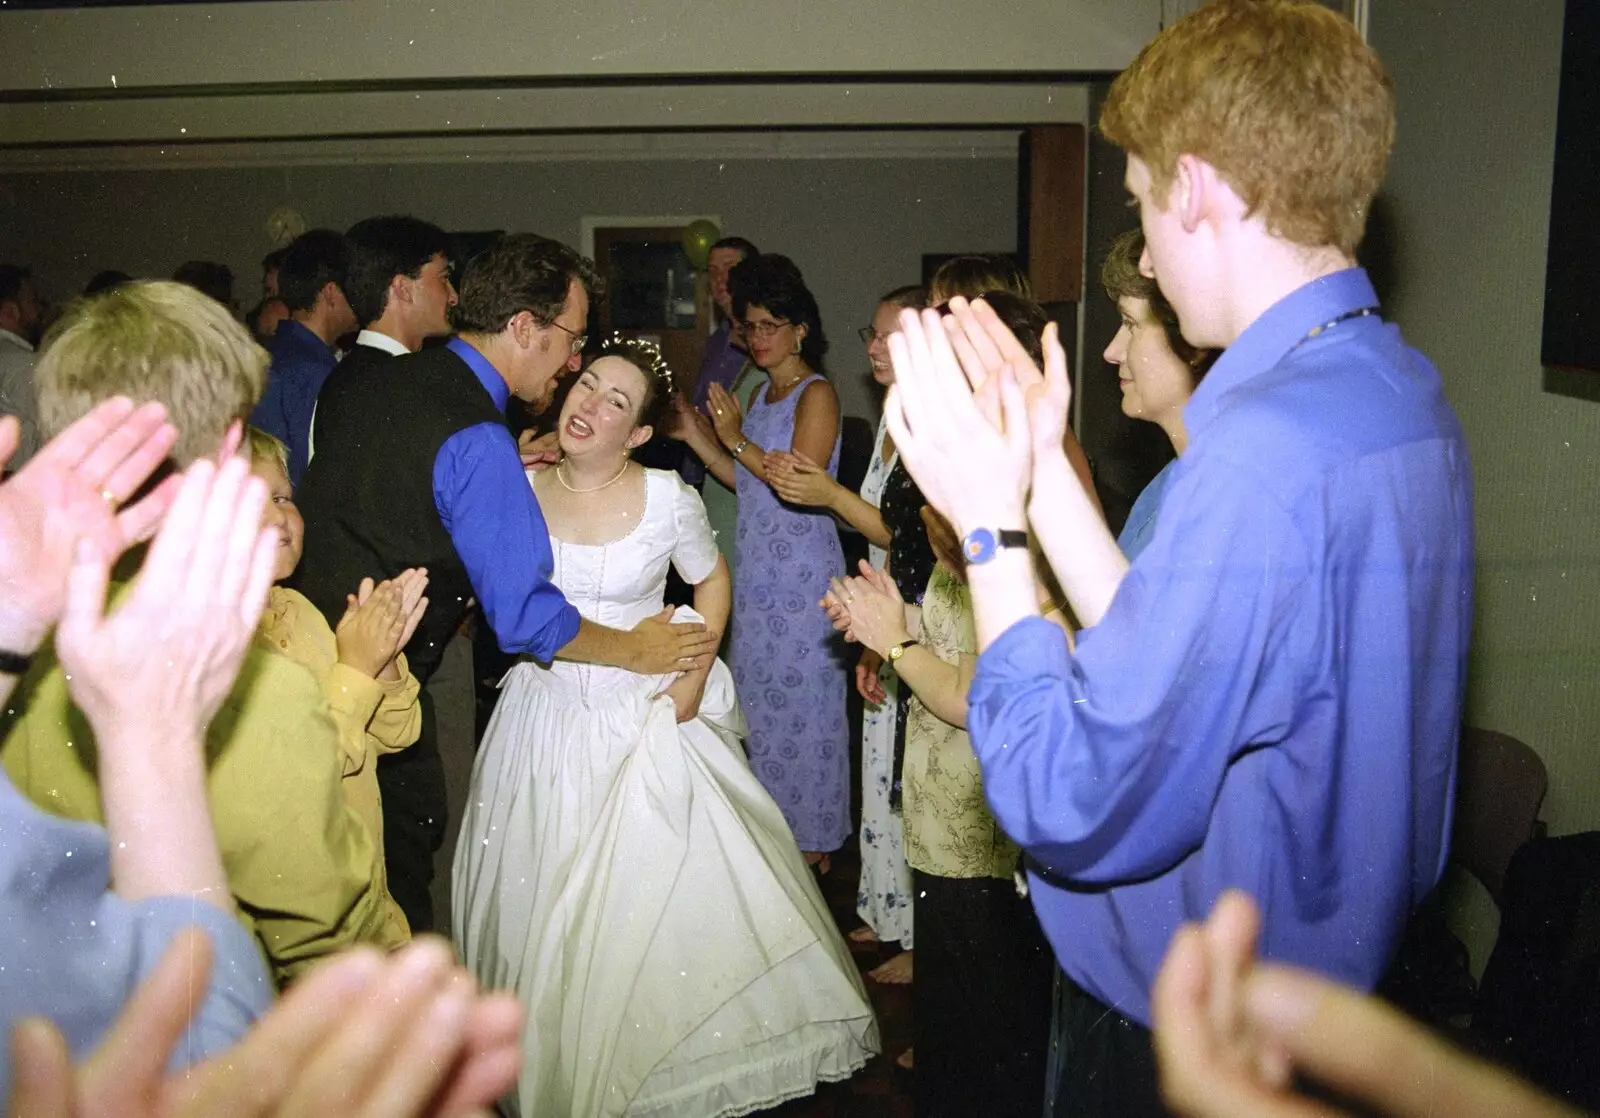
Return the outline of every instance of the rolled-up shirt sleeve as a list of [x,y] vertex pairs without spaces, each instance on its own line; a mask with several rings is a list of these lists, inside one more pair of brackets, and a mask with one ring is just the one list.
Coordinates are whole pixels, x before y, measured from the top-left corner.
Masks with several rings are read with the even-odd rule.
[[[96,825],[54,818],[28,803],[0,773],[0,827],[7,841],[0,848],[0,1029],[7,1037],[18,1020],[31,1015],[47,1016],[62,1030],[76,1058],[83,1059],[103,1040],[136,989],[161,960],[180,929],[195,925],[207,936],[212,946],[209,983],[168,1062],[174,1071],[224,1051],[238,1041],[270,1004],[274,991],[257,941],[232,914],[202,900],[173,896],[129,902],[109,890],[109,847],[105,831]],[[0,1046],[0,1095],[6,1095],[10,1078],[8,1045]]]
[[581,616],[549,580],[554,568],[548,529],[522,467],[514,438],[503,425],[483,423],[459,431],[444,443],[435,461],[433,478],[436,509],[465,567],[474,592],[504,652],[530,655],[546,663],[577,635]]
[[[1014,624],[980,656],[969,696],[969,729],[994,817],[1041,867],[1070,881],[1091,885],[1136,881],[1166,871],[1201,844],[1229,762],[1247,749],[1268,747],[1287,730],[1300,681],[1281,642],[1294,639],[1288,619],[1307,573],[1306,552],[1287,516],[1238,473],[1212,468],[1200,493],[1193,473],[1173,486],[1151,544],[1127,574],[1103,621],[1079,635],[1075,652],[1059,628],[1037,617]],[[1204,528],[1191,523],[1199,509]]]

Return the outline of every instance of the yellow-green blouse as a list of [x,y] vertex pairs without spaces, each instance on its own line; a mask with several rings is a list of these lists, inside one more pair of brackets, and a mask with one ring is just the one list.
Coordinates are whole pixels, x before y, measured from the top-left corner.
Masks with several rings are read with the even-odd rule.
[[[986,805],[980,768],[971,748],[967,731],[936,718],[913,694],[908,707],[903,768],[902,817],[906,861],[916,870],[947,878],[1012,877],[1018,861],[1019,848],[1001,831]],[[936,566],[928,584],[921,613],[921,643],[946,663],[957,664],[963,654],[976,656],[978,648],[969,589],[941,564]]]

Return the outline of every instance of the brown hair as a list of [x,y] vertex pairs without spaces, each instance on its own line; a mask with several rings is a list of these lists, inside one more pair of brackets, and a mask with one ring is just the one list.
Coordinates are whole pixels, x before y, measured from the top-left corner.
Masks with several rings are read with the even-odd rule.
[[996,255],[963,255],[950,258],[938,267],[927,288],[927,301],[929,306],[938,306],[958,295],[971,299],[990,291],[1006,291],[1025,299],[1032,299],[1031,283],[1011,257]]
[[549,327],[565,308],[570,284],[575,279],[587,292],[592,301],[600,297],[601,287],[592,262],[564,244],[533,234],[509,234],[471,260],[463,276],[452,320],[459,331],[481,334],[496,334],[504,330],[511,319],[522,311],[529,311],[540,326]]
[[50,330],[34,373],[42,434],[52,438],[103,400],[123,394],[138,403],[160,401],[179,432],[173,456],[181,465],[216,452],[230,424],[248,417],[265,387],[268,354],[251,339],[249,332],[222,305],[185,284],[168,281],[135,281],[74,303]]
[[927,290],[919,285],[908,285],[895,288],[878,298],[878,305],[886,304],[902,309],[920,309],[927,306]]
[[1363,236],[1369,205],[1382,180],[1395,134],[1394,88],[1377,57],[1348,20],[1322,6],[1298,0],[1212,0],[1159,34],[1115,81],[1099,118],[1102,134],[1150,167],[1153,201],[1164,208],[1180,154],[1191,154],[1214,166],[1252,213],[1260,212],[1271,234],[1307,247],[1330,245],[1352,254]]
[[1169,346],[1178,357],[1189,365],[1197,380],[1214,362],[1221,351],[1194,347],[1183,337],[1177,313],[1154,280],[1141,274],[1140,265],[1145,246],[1143,231],[1136,229],[1116,237],[1102,267],[1101,281],[1108,296],[1114,301],[1124,298],[1137,298],[1147,302],[1153,315],[1163,328]]
[[602,341],[582,366],[586,370],[602,357],[615,357],[633,365],[643,376],[647,390],[637,407],[634,426],[650,426],[658,431],[662,430],[671,409],[676,389],[674,375],[657,344],[646,339],[630,338],[615,333]]

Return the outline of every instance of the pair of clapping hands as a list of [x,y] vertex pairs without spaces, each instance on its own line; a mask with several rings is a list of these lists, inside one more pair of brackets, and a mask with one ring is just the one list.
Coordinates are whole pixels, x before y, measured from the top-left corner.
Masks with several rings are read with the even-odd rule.
[[401,678],[399,667],[400,652],[409,642],[429,603],[424,594],[429,583],[426,568],[410,568],[391,579],[376,584],[371,578],[364,578],[356,593],[348,595],[346,612],[335,628],[338,661],[372,678],[393,682]]
[[1017,527],[1025,521],[1031,482],[1039,468],[1069,467],[1064,446],[1072,397],[1066,357],[1055,323],[1046,325],[1042,339],[1046,365],[1042,371],[996,313],[981,299],[969,301],[959,296],[950,299],[948,316],[933,310],[901,312],[901,330],[888,340],[896,377],[885,401],[885,421],[900,456],[932,507],[949,520],[958,538],[977,527]]
[[[205,728],[231,689],[260,619],[274,567],[275,537],[260,524],[267,492],[242,459],[197,462],[126,506],[166,459],[177,438],[159,403],[138,407],[121,398],[101,403],[0,486],[0,645],[17,654],[32,654],[55,628],[56,648],[74,700],[97,732],[103,770],[120,764],[118,747],[200,749]],[[6,1113],[50,1118],[160,1115],[483,1114],[517,1074],[521,1009],[507,996],[482,996],[442,941],[424,939],[388,958],[367,950],[346,953],[314,970],[230,1052],[172,1078],[165,1063],[207,988],[210,942],[196,931],[177,938],[95,1055],[75,1070],[60,1032],[40,1018],[19,1025],[13,1037],[13,1094]],[[133,586],[106,612],[111,567],[125,550],[155,536]],[[10,417],[0,421],[0,464],[15,452],[20,428]],[[141,793],[155,801],[171,793],[157,781]]]
[[859,563],[860,576],[831,579],[829,590],[818,604],[828,615],[835,629],[844,634],[846,640],[862,644],[866,650],[856,668],[856,687],[866,702],[882,704],[887,697],[878,676],[878,669],[891,646],[918,638],[920,610],[905,603],[895,583],[886,571],[874,569],[864,560]]

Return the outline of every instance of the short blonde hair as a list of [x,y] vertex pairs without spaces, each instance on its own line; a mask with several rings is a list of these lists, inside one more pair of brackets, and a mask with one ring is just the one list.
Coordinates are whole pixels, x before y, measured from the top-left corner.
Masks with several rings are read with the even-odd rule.
[[288,446],[271,434],[251,424],[245,430],[245,446],[253,468],[266,463],[275,464],[287,477],[289,453]]
[[132,282],[73,304],[47,334],[34,374],[42,434],[52,438],[100,402],[122,394],[139,403],[158,401],[165,405],[179,435],[172,455],[181,465],[216,452],[230,424],[249,416],[264,388],[269,357],[227,309],[185,284],[165,281]]
[[1180,155],[1189,153],[1212,165],[1275,236],[1308,247],[1333,246],[1352,254],[1362,238],[1371,201],[1381,183],[1395,136],[1394,90],[1379,60],[1349,20],[1320,5],[1299,0],[1211,0],[1158,35],[1114,82],[1099,121],[1102,134],[1150,167],[1154,202],[1164,207]]

